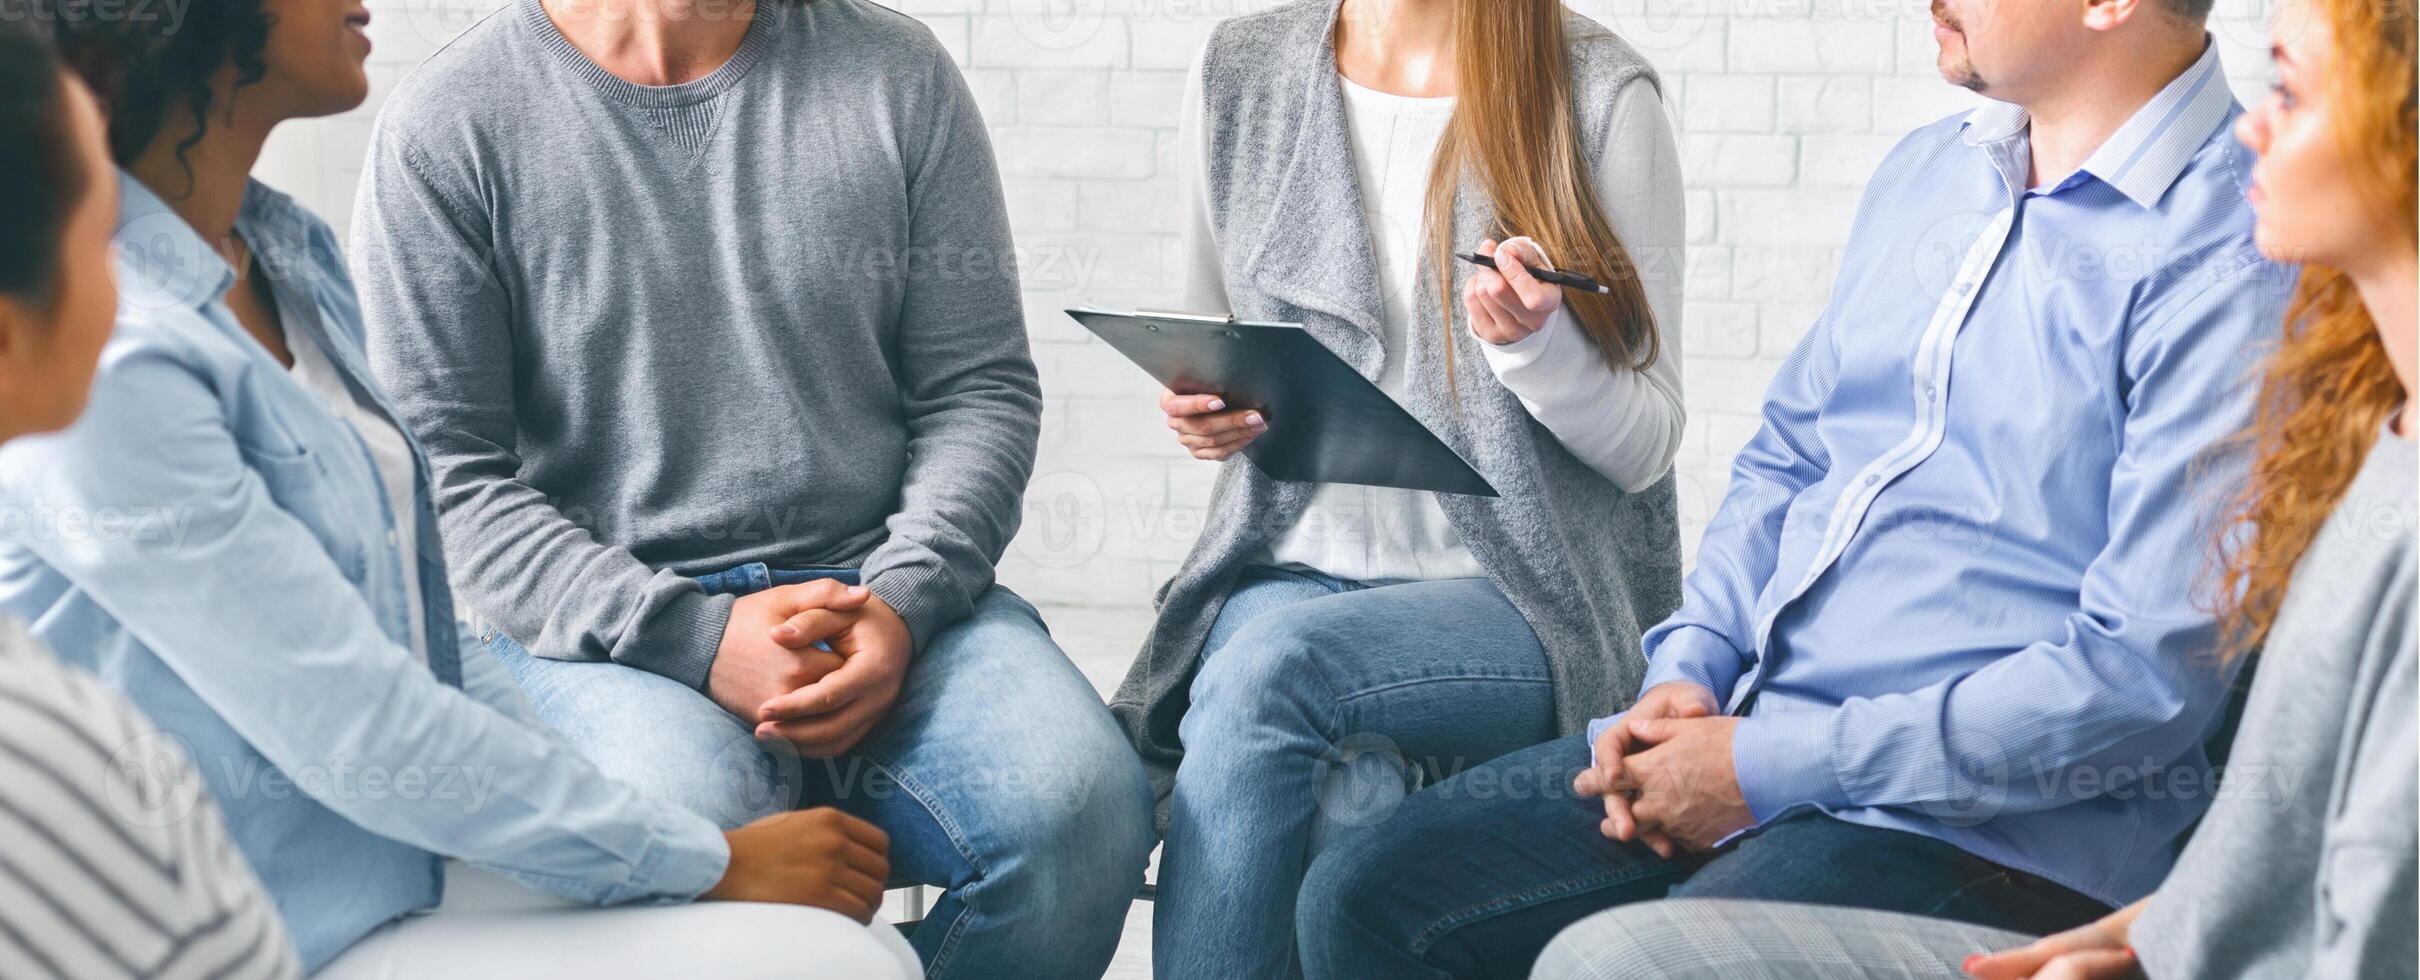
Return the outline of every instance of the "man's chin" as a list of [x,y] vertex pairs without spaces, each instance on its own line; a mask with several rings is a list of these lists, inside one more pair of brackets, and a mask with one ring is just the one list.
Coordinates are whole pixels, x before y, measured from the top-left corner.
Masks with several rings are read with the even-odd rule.
[[1938,59],[1937,66],[1942,77],[1949,83],[1976,93],[1983,93],[1986,89],[1985,82],[1964,57],[1953,55],[1945,50]]

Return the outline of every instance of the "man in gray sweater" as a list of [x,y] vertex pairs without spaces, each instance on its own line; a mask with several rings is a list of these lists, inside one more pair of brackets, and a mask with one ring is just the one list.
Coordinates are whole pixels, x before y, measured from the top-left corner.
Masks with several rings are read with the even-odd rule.
[[934,976],[1097,976],[1106,968],[1151,845],[1151,798],[1140,768],[1091,687],[1055,646],[1033,608],[992,581],[1033,464],[1040,410],[998,180],[982,120],[948,54],[917,22],[863,0],[702,5],[655,0],[511,0],[413,72],[380,113],[356,209],[354,259],[373,361],[430,456],[463,594],[489,624],[483,634],[546,715],[614,775],[731,825],[802,803],[837,803],[890,833],[894,876],[949,889],[912,938]]

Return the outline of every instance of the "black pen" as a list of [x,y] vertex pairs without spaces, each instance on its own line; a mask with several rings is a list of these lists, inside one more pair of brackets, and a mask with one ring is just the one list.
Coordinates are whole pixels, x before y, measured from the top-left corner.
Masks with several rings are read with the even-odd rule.
[[[1531,276],[1539,281],[1603,295],[1610,295],[1611,289],[1586,276],[1556,271],[1529,270]],[[1497,268],[1495,260],[1489,256],[1473,253],[1457,254],[1461,260],[1490,269]]]

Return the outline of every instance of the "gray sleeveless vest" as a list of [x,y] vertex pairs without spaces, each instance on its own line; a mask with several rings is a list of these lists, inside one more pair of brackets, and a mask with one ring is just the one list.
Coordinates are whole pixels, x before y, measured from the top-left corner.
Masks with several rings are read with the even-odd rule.
[[[1473,464],[1503,496],[1439,495],[1448,519],[1497,587],[1525,617],[1545,649],[1554,681],[1558,727],[1568,733],[1629,704],[1644,673],[1640,633],[1678,608],[1681,557],[1672,477],[1637,495],[1624,492],[1567,451],[1491,374],[1456,302],[1452,331],[1459,405],[1447,385],[1444,345],[1449,337],[1433,281],[1423,279],[1407,362],[1406,408]],[[1333,67],[1333,29],[1340,0],[1302,0],[1221,23],[1210,40],[1203,71],[1208,194],[1232,310],[1242,319],[1302,323],[1314,337],[1374,381],[1382,367],[1380,282],[1361,204],[1340,83]],[[1177,574],[1159,590],[1157,622],[1111,707],[1142,755],[1162,801],[1162,815],[1182,749],[1176,732],[1210,627],[1248,560],[1303,512],[1315,486],[1275,481],[1239,456],[1219,474],[1204,531]],[[1625,82],[1654,70],[1636,51],[1591,20],[1567,14],[1574,108],[1591,159],[1604,144],[1613,96]],[[1456,242],[1498,236],[1484,192],[1466,182],[1456,207]],[[1456,296],[1468,269],[1456,268]]]

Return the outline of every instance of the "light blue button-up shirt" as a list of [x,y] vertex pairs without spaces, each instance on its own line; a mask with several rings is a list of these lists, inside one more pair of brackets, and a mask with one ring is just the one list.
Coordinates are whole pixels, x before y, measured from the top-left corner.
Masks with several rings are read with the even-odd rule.
[[2032,187],[2027,113],[1999,102],[1918,130],[1893,150],[1869,184],[1827,310],[1778,372],[1675,615],[1646,634],[1647,687],[1676,680],[1702,684],[1747,714],[1734,739],[1739,784],[1759,825],[1808,806],[1854,823],[1923,834],[2115,904],[2153,889],[2210,797],[2203,743],[2213,732],[2230,674],[2211,658],[2215,624],[2195,590],[2211,552],[2214,514],[2244,464],[2228,439],[2249,421],[2248,371],[2278,332],[2293,273],[2258,256],[2244,196],[2252,158],[2229,134],[2236,106],[2212,47],[2095,151],[2077,172]]
[[[0,451],[0,611],[22,618],[61,655],[120,688],[193,758],[239,846],[274,898],[307,968],[316,969],[381,923],[439,902],[441,855],[471,861],[573,899],[600,903],[689,900],[720,880],[729,854],[720,832],[704,819],[609,780],[535,716],[505,670],[483,647],[457,638],[423,462],[417,467],[419,555],[403,553],[373,460],[361,438],[244,331],[222,301],[235,278],[227,263],[151,192],[127,178],[117,236],[121,313],[84,418],[64,434],[16,440]],[[308,333],[350,385],[393,419],[393,411],[366,370],[351,282],[331,232],[284,196],[253,184],[236,228],[258,257],[287,331]],[[111,764],[145,765],[155,745],[118,746]],[[126,820],[179,818],[130,799]],[[426,659],[410,648],[412,619],[423,623]],[[405,575],[418,576],[423,602],[408,602]]]

